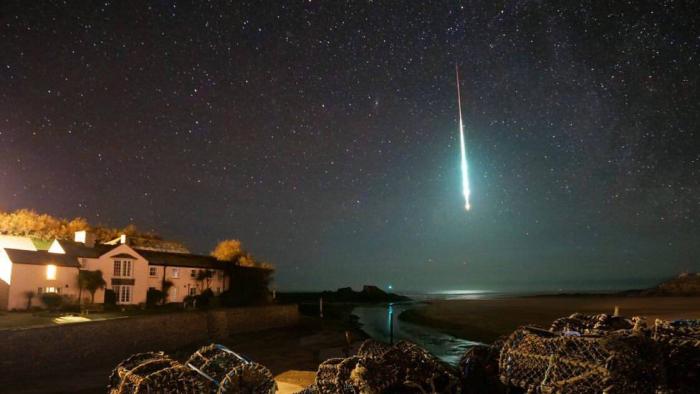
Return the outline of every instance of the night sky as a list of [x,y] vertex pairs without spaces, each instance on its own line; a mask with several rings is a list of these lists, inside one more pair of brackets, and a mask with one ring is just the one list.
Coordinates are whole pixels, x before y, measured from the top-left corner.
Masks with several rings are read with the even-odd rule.
[[[368,283],[410,290],[575,288],[604,287],[615,281],[645,285],[685,270],[700,270],[700,26],[691,2],[399,1],[349,2],[312,0],[276,2],[105,2],[0,2],[0,209],[30,208],[64,217],[83,216],[93,223],[121,226],[131,223],[185,243],[194,251],[207,254],[221,238],[239,238],[254,255],[277,265],[276,282],[279,289],[319,289]],[[472,185],[472,211],[464,212],[461,190],[454,63],[460,66]]]

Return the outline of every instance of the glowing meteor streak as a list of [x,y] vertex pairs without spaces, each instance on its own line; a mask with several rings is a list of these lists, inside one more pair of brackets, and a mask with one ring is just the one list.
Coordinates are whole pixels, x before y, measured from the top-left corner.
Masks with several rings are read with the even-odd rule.
[[456,65],[457,95],[458,100],[459,116],[460,141],[461,147],[461,161],[462,183],[463,193],[465,201],[465,208],[468,212],[471,208],[470,201],[470,194],[471,194],[469,181],[468,168],[467,155],[466,142],[461,107],[461,99],[459,77],[458,66]]

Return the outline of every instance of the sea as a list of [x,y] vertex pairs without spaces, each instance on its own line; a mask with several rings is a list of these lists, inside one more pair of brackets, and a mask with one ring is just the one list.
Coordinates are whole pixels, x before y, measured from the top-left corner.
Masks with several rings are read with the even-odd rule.
[[447,290],[431,292],[417,292],[405,291],[397,293],[410,297],[411,301],[400,302],[380,305],[365,305],[354,308],[352,313],[357,317],[363,331],[374,339],[386,342],[395,342],[401,340],[408,340],[421,346],[448,364],[457,365],[462,355],[471,347],[480,343],[455,337],[433,328],[401,320],[397,317],[404,311],[417,306],[424,302],[432,300],[467,300],[490,299],[520,296],[550,294],[562,294],[611,293],[623,290],[647,287],[647,283],[640,284],[638,281],[633,283],[623,282],[606,284],[584,288],[580,288],[573,286],[566,286],[545,288],[502,291],[472,290]]

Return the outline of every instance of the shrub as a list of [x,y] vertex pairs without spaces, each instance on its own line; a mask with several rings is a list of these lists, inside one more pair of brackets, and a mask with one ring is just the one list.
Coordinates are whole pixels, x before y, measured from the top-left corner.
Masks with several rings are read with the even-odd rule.
[[194,297],[196,304],[195,304],[197,308],[205,308],[209,306],[211,300],[214,296],[214,292],[210,289],[206,289],[200,294]]
[[40,297],[42,302],[49,310],[54,311],[60,307],[63,302],[63,297],[56,293],[43,293]]
[[229,276],[230,279],[229,284],[230,289],[220,294],[220,300],[222,305],[230,307],[235,306],[260,305],[269,302],[270,292],[269,294],[268,285],[271,279],[272,270],[248,267],[242,267],[238,266],[230,269]]
[[105,289],[104,298],[104,303],[106,307],[115,307],[117,302],[117,297],[115,292],[111,289]]
[[157,289],[150,288],[147,292],[146,306],[151,307],[158,305],[163,299],[163,292]]

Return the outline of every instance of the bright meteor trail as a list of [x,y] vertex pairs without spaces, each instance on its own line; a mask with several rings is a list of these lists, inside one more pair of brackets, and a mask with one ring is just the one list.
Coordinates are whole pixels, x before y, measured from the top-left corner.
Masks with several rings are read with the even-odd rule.
[[466,142],[461,107],[461,101],[459,77],[458,67],[456,64],[457,95],[458,100],[459,116],[460,142],[461,146],[461,160],[462,182],[463,193],[465,200],[465,208],[468,212],[471,208],[470,201],[470,194],[471,194],[469,181]]

